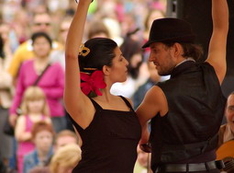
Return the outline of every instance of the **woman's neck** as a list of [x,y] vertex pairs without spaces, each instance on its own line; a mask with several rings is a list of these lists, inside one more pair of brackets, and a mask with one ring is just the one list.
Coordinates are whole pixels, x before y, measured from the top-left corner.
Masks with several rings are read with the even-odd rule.
[[47,57],[43,57],[45,58],[39,58],[41,59],[37,58],[35,59],[34,63],[34,67],[37,74],[41,74],[42,72],[49,63],[49,58]]

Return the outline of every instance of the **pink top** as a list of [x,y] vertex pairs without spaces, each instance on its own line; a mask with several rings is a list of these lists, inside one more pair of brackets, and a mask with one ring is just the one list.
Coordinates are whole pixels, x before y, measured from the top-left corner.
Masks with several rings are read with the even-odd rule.
[[[47,100],[50,110],[51,117],[60,117],[65,115],[64,107],[62,101],[64,86],[64,71],[62,67],[59,63],[53,63],[47,70],[44,74],[40,80],[37,85],[38,86],[43,89],[47,97]],[[13,103],[10,109],[10,114],[15,114],[16,112],[17,107],[20,105],[23,94],[26,88],[34,83],[38,77],[38,75],[35,70],[34,67],[34,59],[30,59],[32,60],[26,60],[22,65],[20,69],[18,79],[17,78],[16,92],[13,101]]]
[[[18,142],[18,147],[17,151],[18,150],[17,152],[20,156],[20,154],[23,155],[24,155],[30,151],[32,151],[35,147],[34,143],[31,141],[25,141],[23,142]],[[31,120],[29,116],[27,115],[25,115],[26,121],[25,133],[26,132],[31,132],[32,130],[32,128],[34,124]],[[44,120],[45,118],[45,116],[41,116],[43,117],[40,119]]]
[[[18,173],[22,173],[23,171],[23,160],[24,156],[35,149],[35,146],[33,142],[31,141],[25,141],[23,142],[18,142],[17,155],[17,161]],[[28,115],[25,115],[26,124],[25,127],[25,132],[31,132],[32,130],[32,128],[34,124],[34,121],[33,123]],[[42,121],[43,119],[44,121],[45,117],[43,114],[41,117]]]

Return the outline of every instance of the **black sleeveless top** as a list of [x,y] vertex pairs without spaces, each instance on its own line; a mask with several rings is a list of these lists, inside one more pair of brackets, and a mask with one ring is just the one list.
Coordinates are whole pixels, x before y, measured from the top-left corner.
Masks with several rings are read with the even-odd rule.
[[73,124],[79,133],[82,139],[83,143],[81,148],[82,150],[82,159],[77,166],[73,169],[73,173],[132,173],[137,156],[137,150],[136,150],[141,134],[141,127],[135,112],[132,107],[130,103],[123,97],[121,97],[131,110],[129,111],[122,111],[102,109],[102,107],[93,100],[91,100],[96,110],[94,117],[92,121],[89,126],[85,129],[82,128],[70,117]]
[[152,146],[152,169],[155,170],[158,165],[168,163],[194,163],[211,161],[215,159],[215,155],[214,151],[217,145],[217,133],[221,124],[226,101],[222,93],[221,88],[213,67],[207,63],[198,64],[191,61],[187,61],[175,68],[171,75],[171,79],[162,83],[157,84],[163,91],[167,99],[169,110],[167,114],[163,117],[156,115],[151,122],[151,135],[150,139]]

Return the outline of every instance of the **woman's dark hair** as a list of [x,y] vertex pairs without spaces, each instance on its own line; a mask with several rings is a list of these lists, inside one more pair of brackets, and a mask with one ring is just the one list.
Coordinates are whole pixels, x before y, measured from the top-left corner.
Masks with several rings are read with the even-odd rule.
[[32,46],[34,44],[36,39],[40,37],[44,37],[49,43],[51,48],[52,48],[52,39],[51,38],[47,33],[43,32],[35,32],[37,33],[33,33],[31,37],[32,41]]
[[[201,57],[202,59],[203,54],[203,50],[201,46],[196,44],[190,43],[180,43],[183,48],[184,52],[184,54],[182,56],[186,58],[191,57],[196,61],[198,61]],[[174,45],[176,43],[163,43],[168,47],[170,47]]]
[[84,46],[91,50],[90,51],[86,56],[79,55],[78,58],[79,63],[80,67],[80,70],[84,72],[90,72],[84,68],[95,68],[99,70],[102,70],[103,65],[112,66],[112,60],[115,56],[114,49],[117,48],[117,43],[112,40],[108,38],[94,38],[85,42]]

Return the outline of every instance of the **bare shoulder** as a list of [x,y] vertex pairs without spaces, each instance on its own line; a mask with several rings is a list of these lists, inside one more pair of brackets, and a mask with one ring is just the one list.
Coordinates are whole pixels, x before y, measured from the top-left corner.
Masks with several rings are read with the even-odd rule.
[[68,112],[75,122],[81,126],[83,128],[84,128],[88,127],[91,122],[92,122],[95,112],[95,108],[93,104],[90,99],[85,99],[82,110],[81,108],[75,108],[77,107],[81,107],[79,106],[78,105],[69,110]]
[[144,114],[151,118],[159,113],[160,113],[161,116],[163,116],[168,112],[168,108],[167,101],[165,95],[161,89],[161,88],[157,86],[153,86],[146,94],[144,99],[142,103],[140,105],[137,110],[140,114]]
[[163,102],[166,98],[164,93],[161,88],[157,86],[153,86],[146,94],[146,100],[147,98],[150,102],[154,102],[158,103]]

